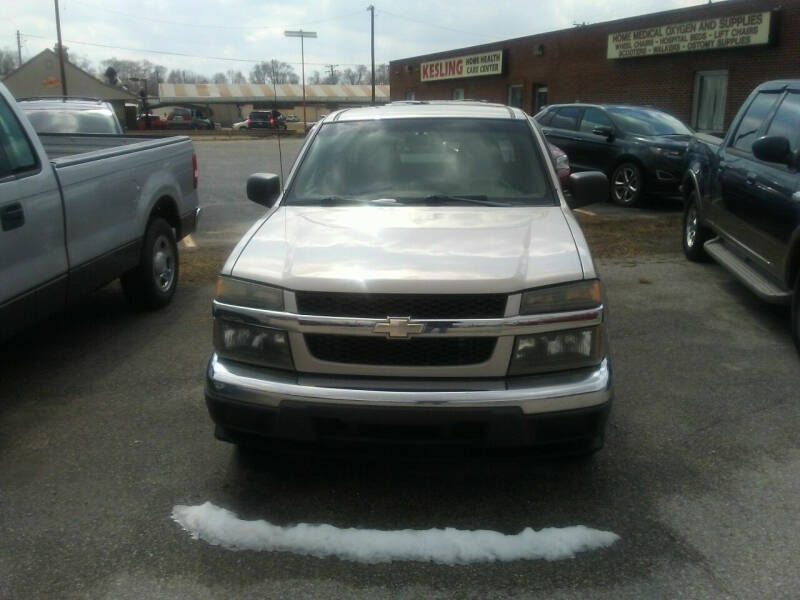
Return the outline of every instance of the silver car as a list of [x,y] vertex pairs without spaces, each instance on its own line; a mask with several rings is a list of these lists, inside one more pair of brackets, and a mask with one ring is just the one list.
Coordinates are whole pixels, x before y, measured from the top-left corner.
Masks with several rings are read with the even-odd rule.
[[[605,331],[605,299],[588,247],[562,192],[544,140],[534,122],[520,110],[490,103],[403,103],[338,111],[323,120],[307,139],[282,190],[276,175],[255,174],[247,182],[248,197],[269,209],[242,239],[223,267],[213,305],[215,349],[207,369],[206,399],[218,438],[244,445],[380,445],[509,448],[532,446],[556,453],[590,453],[602,447],[612,396],[612,378]],[[572,201],[582,204],[606,198],[609,183],[602,173],[586,172],[571,175]]]

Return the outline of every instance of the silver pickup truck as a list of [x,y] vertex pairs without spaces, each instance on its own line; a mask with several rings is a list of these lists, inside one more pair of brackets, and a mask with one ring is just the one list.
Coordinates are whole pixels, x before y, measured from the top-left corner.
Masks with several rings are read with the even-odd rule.
[[190,139],[183,137],[151,139],[113,135],[38,135],[7,89],[0,83],[0,340],[8,337],[28,323],[60,309],[75,298],[120,277],[126,297],[143,307],[156,308],[170,302],[178,281],[178,254],[176,241],[194,231],[198,207],[196,159]]
[[[605,303],[601,285],[583,234],[565,200],[544,139],[534,121],[519,110],[499,105],[465,102],[403,103],[334,112],[316,126],[304,145],[282,191],[277,175],[255,174],[247,182],[248,198],[270,208],[236,246],[222,271],[213,305],[215,350],[207,369],[206,401],[219,438],[242,445],[355,444],[363,443],[485,448],[538,446],[555,453],[591,453],[601,447],[612,396],[612,378],[605,331]],[[603,173],[585,172],[570,175],[571,196],[577,205],[606,198],[609,183]]]

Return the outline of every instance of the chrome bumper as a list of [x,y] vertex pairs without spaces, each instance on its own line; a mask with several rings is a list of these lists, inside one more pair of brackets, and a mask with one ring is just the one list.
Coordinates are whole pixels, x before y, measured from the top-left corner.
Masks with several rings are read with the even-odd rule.
[[316,404],[370,407],[412,407],[478,408],[517,407],[525,414],[537,414],[600,406],[609,402],[612,396],[612,373],[608,359],[591,369],[542,375],[499,379],[393,379],[342,377],[296,374],[246,365],[221,359],[213,354],[208,365],[206,392],[210,397],[276,408],[284,401],[298,401]]

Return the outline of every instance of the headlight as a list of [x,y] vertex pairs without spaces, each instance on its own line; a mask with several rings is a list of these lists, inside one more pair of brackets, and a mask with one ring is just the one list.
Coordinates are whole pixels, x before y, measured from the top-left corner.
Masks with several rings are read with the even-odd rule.
[[509,368],[508,375],[521,375],[589,367],[599,364],[605,355],[603,344],[601,326],[581,329],[567,330],[522,336],[516,338],[514,350]]
[[258,365],[283,369],[292,369],[293,365],[289,347],[288,334],[284,331],[225,320],[218,318],[214,320],[214,347],[219,356],[224,358]]
[[216,299],[222,303],[253,308],[272,310],[283,310],[284,306],[282,289],[228,277],[220,276],[217,281],[217,288]]
[[520,308],[520,315],[557,312],[566,312],[594,308],[602,305],[602,292],[599,280],[590,280],[561,285],[556,285],[544,288],[533,290],[523,293]]

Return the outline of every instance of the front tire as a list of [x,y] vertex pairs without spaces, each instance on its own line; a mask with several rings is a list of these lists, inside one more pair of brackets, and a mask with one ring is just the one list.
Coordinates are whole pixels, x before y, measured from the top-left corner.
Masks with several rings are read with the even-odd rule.
[[682,236],[683,251],[688,260],[695,262],[705,262],[709,259],[702,245],[712,237],[712,231],[701,224],[698,208],[698,199],[697,192],[693,191],[687,200],[683,221]]
[[610,194],[612,202],[620,206],[631,207],[635,206],[641,201],[643,193],[643,181],[641,168],[636,163],[630,162],[625,162],[618,165],[612,173]]
[[164,219],[156,217],[150,220],[144,237],[140,263],[137,267],[122,276],[121,281],[124,294],[131,304],[144,309],[157,309],[169,304],[176,290],[179,272],[178,250],[173,229]]

